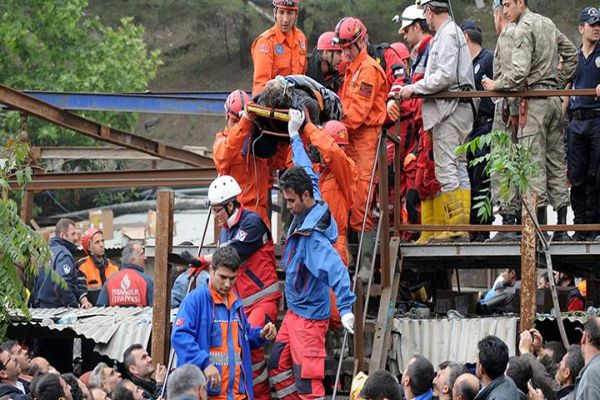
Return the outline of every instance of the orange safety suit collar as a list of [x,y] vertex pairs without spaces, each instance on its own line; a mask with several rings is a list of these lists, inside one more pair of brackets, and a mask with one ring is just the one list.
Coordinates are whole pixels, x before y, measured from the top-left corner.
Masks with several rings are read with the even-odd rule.
[[274,28],[275,35],[277,39],[280,43],[285,41],[291,48],[293,46],[295,35],[296,37],[297,29],[295,25],[288,34],[286,34],[282,31],[277,23],[275,23]]
[[220,293],[216,291],[212,284],[212,282],[209,282],[209,288],[211,296],[214,302],[214,304],[221,304],[225,305],[227,309],[231,309],[233,303],[237,300],[237,296],[233,293],[233,290],[230,291],[227,296],[227,302],[225,301],[223,297]]

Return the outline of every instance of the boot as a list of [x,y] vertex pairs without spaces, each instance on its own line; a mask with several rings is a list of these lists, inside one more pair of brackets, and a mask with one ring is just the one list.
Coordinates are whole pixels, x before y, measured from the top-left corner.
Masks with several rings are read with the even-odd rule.
[[[519,241],[521,240],[520,235],[516,232],[498,232],[491,238],[486,240],[486,242],[491,243],[510,242]],[[502,215],[503,225],[515,225],[517,221],[516,217],[512,215],[504,214],[506,215]]]
[[[421,224],[428,225],[432,225],[435,223],[434,218],[434,210],[433,199],[429,198],[421,201]],[[428,231],[422,231],[419,238],[415,243],[418,244],[424,244],[428,243],[430,237],[434,236],[434,232]]]
[[[547,225],[547,207],[543,206],[545,207],[538,207],[536,214],[537,216],[538,224],[539,224],[541,228],[543,225]],[[543,232],[543,233],[546,238],[546,240],[550,240],[550,237],[547,232]]]
[[376,232],[372,230],[370,231],[366,231],[362,233],[363,237],[363,242],[360,256],[360,263],[359,267],[358,276],[364,284],[367,284],[372,272],[371,271],[371,265],[374,254],[375,238]]
[[[469,220],[469,214],[465,212],[463,203],[458,190],[450,192],[441,192],[441,199],[446,222],[451,225],[468,224]],[[435,243],[458,242],[469,242],[469,237],[466,232],[456,231],[445,231],[433,236],[430,240],[430,242]]]
[[[557,221],[558,225],[566,225],[567,213],[567,206],[564,206],[557,210]],[[571,238],[566,231],[556,231],[553,235],[553,241],[560,242],[571,241]]]

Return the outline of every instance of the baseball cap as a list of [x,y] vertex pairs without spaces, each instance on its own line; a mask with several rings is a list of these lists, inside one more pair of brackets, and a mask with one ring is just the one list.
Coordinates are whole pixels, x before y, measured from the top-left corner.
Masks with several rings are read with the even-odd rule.
[[600,23],[600,15],[599,10],[593,7],[585,7],[581,12],[579,18],[579,23],[581,24],[585,23],[590,24]]
[[479,25],[473,21],[468,20],[468,21],[463,22],[461,26],[460,27],[463,32],[469,30],[473,30],[478,32],[481,33],[482,31]]

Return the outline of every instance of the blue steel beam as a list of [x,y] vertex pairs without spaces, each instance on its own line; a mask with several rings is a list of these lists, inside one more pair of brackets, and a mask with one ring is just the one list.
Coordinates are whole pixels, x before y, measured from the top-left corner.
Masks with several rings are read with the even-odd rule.
[[93,93],[46,92],[40,91],[24,91],[24,93],[64,110],[75,111],[105,111],[128,112],[173,114],[214,115],[220,115],[224,113],[224,103],[229,92],[193,92],[171,93],[135,93],[129,94]]

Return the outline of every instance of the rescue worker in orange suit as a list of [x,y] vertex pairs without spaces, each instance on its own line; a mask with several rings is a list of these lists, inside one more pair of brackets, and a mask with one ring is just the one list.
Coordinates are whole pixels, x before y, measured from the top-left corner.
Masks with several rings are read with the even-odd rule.
[[[334,40],[342,48],[343,56],[349,63],[345,72],[343,85],[340,96],[345,114],[342,121],[348,130],[349,136],[349,144],[345,150],[349,157],[353,159],[356,164],[359,178],[356,190],[360,195],[356,197],[350,216],[350,225],[353,230],[361,233],[363,242],[362,254],[359,255],[360,270],[358,274],[362,281],[368,281],[370,274],[370,266],[374,248],[375,238],[374,226],[371,215],[371,204],[367,204],[367,195],[371,182],[371,174],[375,160],[378,138],[386,118],[385,102],[387,93],[387,82],[385,73],[379,64],[367,54],[368,37],[366,28],[360,20],[352,17],[347,17],[339,21],[335,29],[336,36]],[[366,217],[366,224],[363,232],[362,225]],[[375,181],[373,185],[373,200]]]
[[[270,230],[257,214],[244,208],[237,199],[242,191],[236,180],[230,176],[220,176],[209,185],[208,197],[216,222],[221,228],[218,247],[234,247],[241,260],[240,272],[234,286],[235,291],[244,305],[244,309],[251,327],[263,326],[270,321],[276,321],[280,302],[282,295],[277,276],[273,242]],[[270,399],[271,395],[265,361],[264,348],[255,348],[251,353],[254,394],[257,399]],[[213,262],[213,255],[209,254],[197,258],[186,250],[180,256],[191,265],[198,268],[206,267]]]
[[275,25],[256,38],[251,47],[251,51],[254,67],[253,86],[252,90],[253,96],[258,95],[264,88],[267,82],[279,75],[284,76],[297,74],[304,75],[307,69],[307,41],[304,33],[296,27],[299,5],[299,0],[272,0]]
[[273,170],[286,168],[287,151],[278,151],[274,157],[266,159],[252,155],[251,133],[253,128],[252,114],[244,113],[244,106],[252,100],[243,90],[236,90],[230,93],[225,103],[225,110],[226,126],[224,130],[217,133],[213,148],[213,158],[217,172],[221,175],[229,175],[235,178],[241,185],[242,191],[237,197],[238,202],[246,209],[257,213],[269,228],[270,220],[268,210],[268,197],[270,193],[270,177]]
[[[433,158],[433,153],[431,133],[422,129],[422,98],[404,100],[402,104],[413,102],[415,109],[413,121],[415,132],[418,132],[418,141],[415,164],[416,171],[415,180],[415,186],[421,202],[420,219],[422,224],[441,224],[444,216],[439,212],[435,214],[434,209],[440,209],[441,199],[437,196],[441,189],[440,185],[435,175],[435,164]],[[412,4],[404,10],[401,16],[394,19],[401,24],[398,32],[413,49],[410,56],[411,60],[411,70],[410,82],[415,83],[423,79],[429,55],[430,44],[433,38],[425,18],[423,9]],[[400,118],[400,112],[394,99],[389,99],[387,105],[388,114],[393,119]],[[427,243],[435,232],[423,231],[416,243],[420,244]],[[398,92],[402,86],[394,87],[393,93]],[[437,207],[433,208],[435,202]]]
[[154,284],[152,278],[144,272],[146,261],[145,249],[142,243],[138,241],[129,241],[123,249],[121,258],[122,264],[120,271],[113,275],[103,286],[97,301],[97,306],[127,306],[144,307],[153,305],[153,300]]
[[307,73],[305,74],[329,89],[337,93],[341,87],[342,79],[338,69],[342,60],[342,52],[340,47],[332,41],[336,34],[332,30],[322,34],[319,38],[315,49],[309,59]]
[[82,247],[86,256],[78,261],[77,267],[81,273],[85,276],[88,293],[88,298],[91,303],[95,305],[102,287],[106,281],[108,279],[119,270],[118,266],[114,264],[111,260],[106,257],[103,232],[99,228],[91,227],[82,234]]
[[249,354],[251,350],[264,346],[267,340],[273,340],[277,333],[275,326],[270,321],[259,326],[252,327],[246,316],[242,300],[234,290],[237,278],[241,275],[240,268],[241,260],[233,246],[224,246],[216,250],[212,257],[213,264],[209,268],[210,276],[208,284],[200,285],[183,300],[173,327],[171,342],[177,356],[177,365],[192,364],[202,369],[207,379],[207,391],[210,399],[229,400],[252,400],[256,398],[253,390],[252,367]]
[[[400,186],[399,190],[390,192],[390,203],[396,194],[400,195],[402,200],[402,219],[404,224],[418,224],[420,220],[418,205],[420,201],[415,182],[417,172],[416,161],[418,132],[414,117],[419,104],[415,98],[400,102],[399,114],[394,111],[398,110],[395,98],[396,93],[405,85],[410,82],[410,53],[408,49],[403,43],[398,42],[391,45],[402,61],[400,66],[395,69],[395,80],[388,95],[388,101],[394,102],[395,106],[390,114],[388,112],[388,121],[386,125],[389,132],[399,137],[401,142],[400,151],[400,158],[402,165]],[[395,147],[392,141],[387,141],[388,168],[390,172],[390,188],[393,184],[393,162],[395,154]],[[407,231],[403,233],[403,239],[408,242],[415,239],[415,234]]]
[[356,298],[350,288],[350,277],[339,255],[332,247],[337,238],[337,227],[327,205],[322,200],[316,176],[304,148],[299,132],[305,120],[304,112],[290,108],[288,128],[295,167],[290,168],[282,175],[280,182],[288,207],[294,216],[282,254],[282,261],[286,274],[285,292],[288,309],[269,355],[269,374],[278,398],[282,400],[323,398],[325,394],[323,383],[326,356],[325,339],[331,314],[329,290],[333,289],[341,316],[342,324],[349,333],[353,334],[355,316],[352,312],[352,306]]
[[[347,236],[349,211],[353,204],[357,181],[357,170],[354,161],[345,154],[344,147],[349,144],[347,128],[339,121],[332,120],[325,123],[322,129],[310,122],[305,125],[303,132],[307,138],[311,148],[317,151],[309,151],[313,167],[319,176],[319,188],[324,201],[328,206],[337,224],[338,230],[338,241],[333,245],[340,256],[346,267],[348,267],[349,255]],[[330,290],[332,311],[330,322],[330,328],[341,328],[341,318],[335,302],[335,294]],[[311,165],[297,165],[305,167],[311,167]]]

